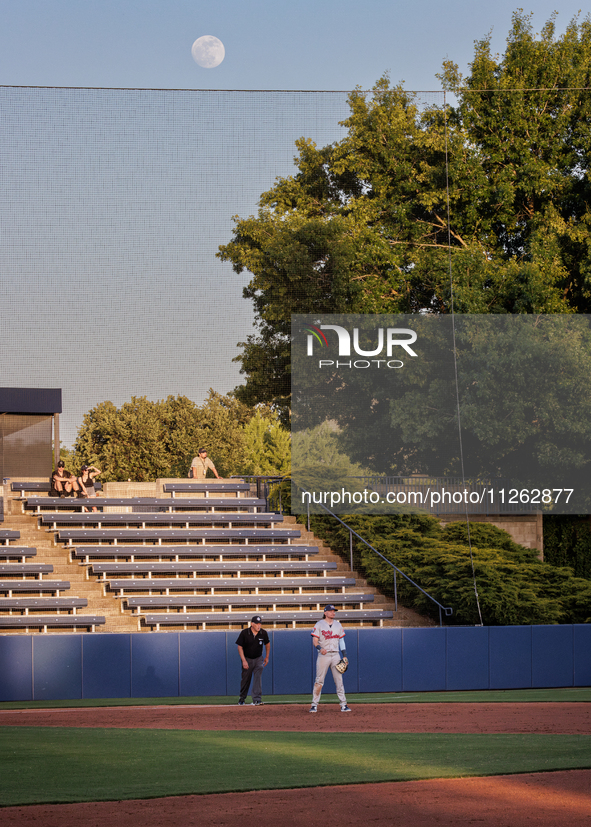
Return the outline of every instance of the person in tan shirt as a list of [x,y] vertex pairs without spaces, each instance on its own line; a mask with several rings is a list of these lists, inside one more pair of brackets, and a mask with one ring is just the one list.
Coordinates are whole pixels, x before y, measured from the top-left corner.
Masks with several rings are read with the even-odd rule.
[[194,479],[202,480],[206,477],[208,468],[210,469],[218,480],[220,478],[213,462],[207,455],[206,449],[199,449],[198,454],[192,461],[190,470],[188,476]]

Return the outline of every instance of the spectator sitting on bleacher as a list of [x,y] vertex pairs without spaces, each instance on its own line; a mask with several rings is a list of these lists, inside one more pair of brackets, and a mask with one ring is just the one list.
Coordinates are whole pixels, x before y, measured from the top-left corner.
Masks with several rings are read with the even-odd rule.
[[60,460],[57,465],[50,478],[50,487],[49,496],[57,497],[76,496],[79,487],[75,477],[64,467],[64,462]]
[[210,458],[208,458],[206,449],[199,449],[198,454],[192,461],[188,476],[190,478],[202,480],[206,477],[208,469],[211,469],[216,478],[219,479],[219,476],[214,464]]
[[[81,469],[81,474],[77,479],[79,490],[78,496],[83,497],[92,498],[96,497],[96,493],[94,485],[95,478],[101,473],[99,469],[94,466],[89,466],[85,464]],[[93,506],[92,511],[97,513],[97,508]],[[88,509],[83,508],[83,512]]]

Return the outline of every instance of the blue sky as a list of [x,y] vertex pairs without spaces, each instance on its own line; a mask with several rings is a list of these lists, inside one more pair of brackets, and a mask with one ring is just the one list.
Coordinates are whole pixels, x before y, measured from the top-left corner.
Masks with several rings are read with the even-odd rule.
[[[404,80],[407,88],[425,90],[440,88],[435,75],[446,56],[465,67],[471,57],[473,42],[493,30],[493,46],[502,53],[516,3],[506,0],[491,3],[457,0],[443,4],[428,0],[406,3],[386,0],[297,0],[291,3],[262,0],[44,0],[4,0],[0,4],[0,72],[1,84],[111,87],[229,89],[322,89],[348,90],[358,85],[368,89],[387,70],[394,81]],[[194,39],[211,33],[223,41],[227,53],[224,62],[215,69],[200,69],[189,52]],[[535,0],[523,9],[534,13],[534,25],[538,31],[558,5],[552,0]],[[580,10],[579,2],[560,3],[559,30]]]
[[[475,42],[492,30],[493,49],[503,52],[514,3],[422,2],[407,4],[369,0],[302,0],[290,4],[256,0],[204,2],[139,0],[5,0],[0,3],[0,85],[4,87],[69,87],[71,91],[1,88],[3,119],[0,141],[2,156],[0,275],[5,288],[0,333],[4,386],[63,387],[62,442],[71,446],[85,411],[108,398],[118,406],[134,395],[157,399],[182,393],[201,404],[210,387],[225,394],[239,382],[236,344],[252,332],[253,312],[241,292],[249,278],[214,258],[218,246],[231,240],[232,216],[256,213],[258,195],[293,169],[294,140],[302,134],[323,145],[339,138],[338,120],[346,116],[346,96],[203,93],[112,92],[108,89],[163,90],[343,90],[370,88],[384,72],[414,90],[439,90],[436,75],[446,57],[466,71]],[[191,59],[192,41],[208,33],[223,41],[227,57],[216,69],[203,69]],[[536,32],[552,14],[553,4],[539,1],[531,5]],[[577,4],[566,3],[558,16],[559,33],[578,11]]]

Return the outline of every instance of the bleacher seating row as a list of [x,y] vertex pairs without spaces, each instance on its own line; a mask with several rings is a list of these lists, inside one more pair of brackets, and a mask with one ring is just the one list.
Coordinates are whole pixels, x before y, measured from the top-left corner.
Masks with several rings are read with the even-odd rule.
[[[11,483],[11,492],[19,492],[21,498],[25,498],[28,491],[29,492],[37,493],[40,492],[48,492],[50,489],[49,481],[41,482],[34,482],[30,481],[20,482],[15,481]],[[94,485],[96,491],[102,490],[102,483],[96,479]]]
[[[105,623],[105,616],[78,614],[77,610],[88,606],[88,600],[84,598],[63,596],[60,592],[67,592],[70,588],[70,581],[43,579],[43,575],[53,573],[53,565],[45,563],[28,563],[23,561],[37,556],[37,548],[10,545],[11,541],[20,539],[20,532],[0,528],[0,539],[4,544],[0,548],[0,595],[6,595],[0,598],[0,629],[23,629],[27,631],[34,629],[46,630],[59,627],[94,630]],[[51,598],[45,595],[51,593]]]
[[314,546],[289,544],[273,545],[246,543],[242,544],[184,545],[130,545],[114,543],[110,545],[105,544],[94,546],[71,546],[71,560],[83,560],[88,564],[92,558],[112,558],[116,560],[129,560],[153,558],[159,561],[170,559],[177,560],[181,557],[193,559],[209,560],[216,557],[219,561],[239,558],[264,561],[271,558],[300,559],[308,560],[310,556],[318,555],[318,548]]
[[4,529],[0,529],[0,542],[4,545],[8,545],[12,540],[20,538],[20,532],[12,530]]
[[[221,508],[224,512],[243,511],[249,511],[265,506],[265,500],[258,498],[229,498],[199,497],[174,498],[170,496],[166,498],[146,497],[121,498],[101,497],[93,501],[93,505],[98,508],[113,507],[123,507],[132,509],[137,511],[148,510],[179,512],[183,510],[196,511],[201,510],[215,512],[215,508]],[[75,505],[71,498],[30,497],[26,499],[26,507],[40,513],[45,509],[67,509],[71,511]]]
[[[264,511],[265,501],[251,495],[248,483],[208,481],[204,483],[165,483],[166,497],[103,497],[86,499],[38,497],[30,484],[12,483],[13,489],[20,491],[23,510],[37,517],[38,527],[69,552],[71,563],[85,567],[86,577],[102,586],[102,593],[119,602],[120,611],[137,620],[139,630],[228,628],[247,624],[253,613],[260,613],[267,627],[293,627],[311,624],[328,601],[339,606],[339,621],[348,624],[381,624],[393,615],[390,611],[371,607],[374,595],[356,588],[355,577],[336,574],[337,563],[318,559],[318,548],[302,542],[300,529],[280,527],[284,517]],[[3,555],[0,569],[0,607],[0,626],[27,622],[49,628],[52,624],[47,609],[55,609],[55,625],[84,626],[77,611],[87,605],[86,599],[62,596],[71,584],[67,581],[42,580],[54,567],[24,561],[35,556],[35,549],[14,546],[15,555]],[[87,629],[98,627],[105,618],[89,615]],[[2,591],[8,580],[10,588]],[[11,536],[6,543],[19,538]]]
[[229,542],[233,541],[247,543],[253,540],[258,543],[265,542],[287,542],[300,536],[300,531],[288,529],[269,529],[265,528],[253,529],[165,529],[161,528],[147,529],[97,529],[71,529],[61,530],[56,533],[56,541],[66,543],[71,546],[78,543],[95,542],[101,543],[150,542],[160,544],[164,541],[171,542],[184,541],[187,545],[198,541],[202,543],[223,542]]
[[84,526],[95,525],[99,527],[106,525],[113,525],[138,526],[144,528],[148,525],[168,526],[183,525],[187,528],[198,525],[209,526],[213,524],[225,524],[229,529],[237,525],[248,525],[273,528],[275,524],[283,521],[282,516],[262,513],[222,512],[176,512],[168,511],[164,513],[141,512],[125,513],[70,513],[54,512],[42,514],[38,517],[40,526],[50,526],[55,530],[58,525],[77,525]]
[[[214,488],[208,483],[176,483],[164,485],[164,493],[170,493],[173,499],[177,493],[203,493],[206,498],[212,490],[216,493],[229,493],[233,496],[238,497],[243,496],[246,492],[250,492],[250,485],[247,483],[234,483],[236,482],[225,483],[217,482]],[[19,492],[21,499],[26,498],[28,492],[38,493],[39,492],[48,492],[50,488],[49,482],[33,482],[29,481],[19,482],[16,481],[11,483],[11,488],[12,492]],[[96,491],[102,490],[102,483],[96,479],[94,485]]]

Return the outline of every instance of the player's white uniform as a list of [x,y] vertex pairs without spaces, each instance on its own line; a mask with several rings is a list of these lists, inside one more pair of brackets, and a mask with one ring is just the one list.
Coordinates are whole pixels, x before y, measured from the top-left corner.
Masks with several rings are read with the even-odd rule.
[[316,674],[313,692],[313,704],[318,704],[327,671],[330,666],[334,680],[337,694],[342,707],[347,705],[342,675],[335,667],[341,659],[339,642],[346,636],[344,630],[339,621],[335,620],[330,625],[325,618],[317,622],[311,634],[319,639],[320,647],[326,650],[327,654],[323,656],[319,651],[316,666]]

